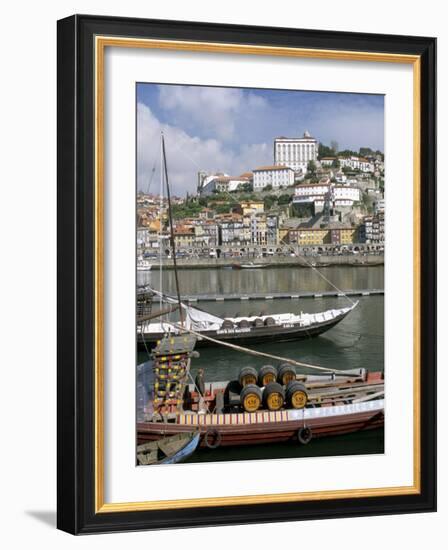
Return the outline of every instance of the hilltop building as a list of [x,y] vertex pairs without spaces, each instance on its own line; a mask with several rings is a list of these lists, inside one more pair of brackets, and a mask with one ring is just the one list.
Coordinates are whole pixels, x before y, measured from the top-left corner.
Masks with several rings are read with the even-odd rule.
[[271,185],[272,189],[277,189],[281,187],[287,187],[294,184],[294,170],[288,166],[284,165],[273,165],[271,166],[265,166],[257,168],[253,170],[253,187],[254,191],[260,191],[269,185]]
[[230,192],[235,191],[245,184],[251,184],[252,180],[251,173],[246,173],[240,176],[231,176],[225,173],[217,172],[219,173],[210,174],[204,171],[200,171],[198,174],[198,184],[197,191],[199,195],[204,196],[212,194],[214,192]]
[[318,154],[318,141],[310,135],[308,131],[304,131],[303,137],[297,138],[277,137],[274,141],[274,165],[285,165],[296,171],[302,170],[305,174],[309,161],[316,161]]

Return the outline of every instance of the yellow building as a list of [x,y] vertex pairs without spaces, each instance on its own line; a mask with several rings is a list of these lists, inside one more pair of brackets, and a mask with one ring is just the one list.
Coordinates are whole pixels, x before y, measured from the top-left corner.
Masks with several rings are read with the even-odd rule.
[[264,211],[264,202],[262,201],[253,200],[251,201],[244,201],[240,203],[240,205],[243,216],[256,214],[265,212]]
[[289,229],[284,227],[280,227],[278,231],[278,235],[279,243],[285,243],[290,242],[289,239]]
[[297,234],[295,243],[296,241],[299,246],[307,246],[328,244],[330,241],[330,233],[328,229],[312,228],[303,228],[295,230]]
[[186,228],[182,227],[175,230],[174,234],[175,242],[177,248],[187,248],[192,247],[195,243],[195,233],[194,228]]
[[356,236],[357,232],[356,228],[344,228],[340,229],[340,243],[343,244],[351,244],[355,242],[356,242]]

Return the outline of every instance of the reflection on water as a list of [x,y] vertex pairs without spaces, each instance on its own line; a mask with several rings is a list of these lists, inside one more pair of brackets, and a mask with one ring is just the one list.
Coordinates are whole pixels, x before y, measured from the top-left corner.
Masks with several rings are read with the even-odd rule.
[[360,454],[379,454],[384,452],[384,430],[379,428],[374,430],[311,440],[311,444],[305,445],[290,443],[280,443],[242,447],[210,449],[205,448],[193,454],[186,462],[190,463],[203,462],[216,462],[232,460],[247,460],[281,458],[295,458],[337,456]]
[[[258,350],[275,355],[336,369],[366,368],[373,371],[384,369],[384,296],[360,296],[358,306],[339,324],[320,337],[307,340],[252,345]],[[321,291],[333,288],[315,270],[299,268],[271,268],[248,270],[180,270],[181,292],[185,294],[273,292]],[[305,447],[288,444],[260,446],[200,452],[193,455],[189,461],[237,460],[280,457],[317,456],[348,454],[382,453],[384,449],[384,430],[321,439]],[[291,312],[314,312],[351,305],[346,298],[316,298],[213,302],[202,302],[198,305],[205,310],[223,317],[229,316]],[[199,367],[205,368],[206,381],[226,380],[236,378],[242,366],[251,365],[258,367],[271,361],[223,348],[211,347],[199,349],[200,357],[192,362],[192,377]],[[320,269],[323,275],[338,287],[344,289],[382,289],[384,285],[384,267],[336,267]],[[139,273],[138,284],[149,283],[158,289],[159,277],[157,271],[149,273]],[[163,290],[174,293],[174,272],[164,271]],[[147,360],[146,354],[139,352],[138,362]]]
[[[211,293],[216,294],[280,292],[317,291],[334,290],[331,285],[326,279],[339,288],[344,290],[357,289],[384,289],[384,266],[363,267],[337,266],[317,270],[309,268],[293,267],[236,270],[230,269],[207,269],[179,270],[179,277],[181,294],[189,295]],[[159,271],[155,265],[151,272],[138,272],[137,281],[140,286],[149,282],[154,288],[159,289]],[[172,294],[175,290],[174,270],[163,270],[163,290]]]

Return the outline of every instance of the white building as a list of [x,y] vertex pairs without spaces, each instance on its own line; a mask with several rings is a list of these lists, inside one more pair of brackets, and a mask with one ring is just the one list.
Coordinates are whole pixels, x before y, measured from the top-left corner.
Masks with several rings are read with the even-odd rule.
[[321,210],[324,206],[326,200],[331,202],[336,207],[352,207],[354,203],[361,201],[361,192],[359,188],[346,185],[336,185],[332,183],[318,183],[320,184],[300,185],[296,187],[293,202],[300,205],[313,204],[316,212]]
[[362,157],[352,156],[350,157],[338,157],[340,164],[341,168],[346,167],[359,170],[362,172],[374,172],[374,164],[369,161],[369,160]]
[[285,165],[295,170],[301,169],[306,172],[309,160],[316,161],[318,153],[318,143],[316,139],[310,136],[309,132],[305,131],[303,137],[299,138],[293,138],[279,137],[274,140],[274,165]]
[[198,191],[200,195],[208,195],[214,192],[229,192],[236,191],[241,186],[250,182],[250,178],[243,176],[234,177],[227,174],[221,173],[207,175],[203,172],[200,172],[198,182]]
[[254,191],[260,191],[270,184],[273,189],[290,186],[294,184],[294,170],[288,166],[282,165],[276,165],[274,166],[266,166],[257,168],[253,170],[253,187]]
[[375,213],[384,213],[385,209],[385,202],[384,198],[381,198],[376,201],[374,205]]

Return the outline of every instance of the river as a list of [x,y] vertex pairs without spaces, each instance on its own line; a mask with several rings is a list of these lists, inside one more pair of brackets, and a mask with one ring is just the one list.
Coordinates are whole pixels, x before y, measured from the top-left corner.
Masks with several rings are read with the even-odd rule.
[[[272,268],[239,270],[223,269],[179,271],[181,293],[187,295],[202,294],[263,293],[288,292],[334,290],[333,285],[342,290],[384,288],[384,266],[364,267],[335,266],[316,270],[309,268]],[[364,367],[371,370],[384,370],[384,297],[380,295],[351,298],[360,302],[345,320],[323,335],[309,340],[254,345],[258,350],[340,370]],[[384,430],[339,436],[317,440],[306,446],[287,444],[201,451],[190,457],[189,462],[330,455],[384,453]],[[223,317],[228,316],[290,312],[314,312],[351,305],[349,299],[344,297],[324,297],[318,298],[209,302],[201,302],[200,308]],[[200,348],[200,357],[192,362],[192,376],[201,367],[205,369],[206,381],[225,380],[237,377],[242,366],[251,365],[258,367],[267,363],[266,359],[250,357],[227,348]],[[138,285],[148,283],[159,289],[159,272],[154,270],[148,273],[138,273]],[[162,287],[165,292],[175,294],[174,271],[163,271]],[[145,354],[139,353],[138,362],[146,360]]]

